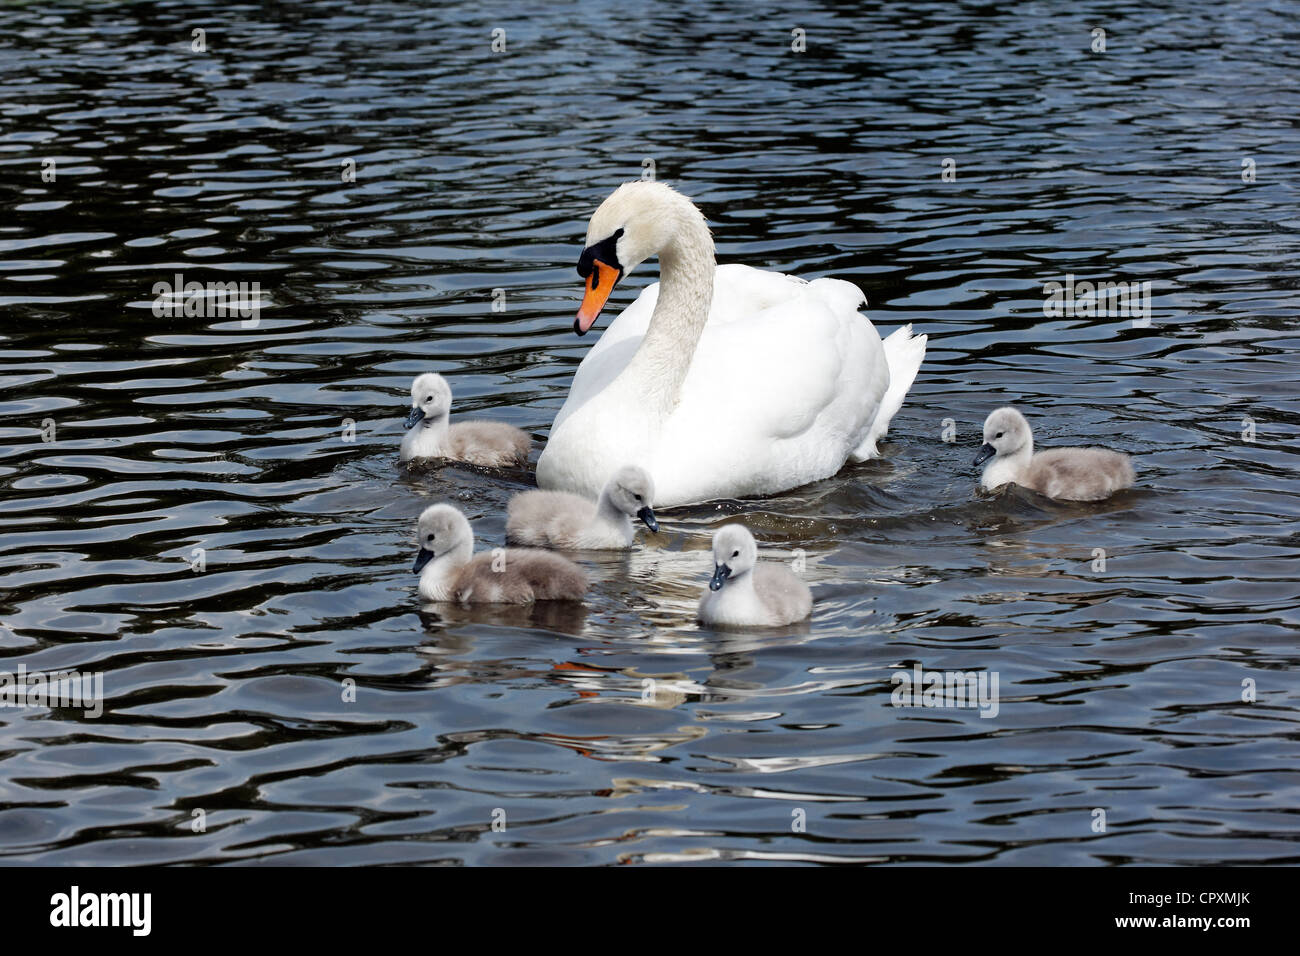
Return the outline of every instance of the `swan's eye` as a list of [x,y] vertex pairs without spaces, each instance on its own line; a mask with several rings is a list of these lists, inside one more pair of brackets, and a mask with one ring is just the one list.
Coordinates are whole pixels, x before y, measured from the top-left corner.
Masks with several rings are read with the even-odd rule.
[[639,502],[643,500],[643,499],[642,495],[638,494],[635,495],[635,500]]
[[1004,434],[1004,432],[1000,432],[995,435],[995,440],[998,439],[1002,438]]
[[435,539],[435,535],[431,533],[427,535],[427,540],[432,543]]
[[739,551],[737,550],[733,552],[732,557],[735,558],[739,556]]
[[429,403],[433,400],[433,396],[427,396],[424,400],[425,403]]

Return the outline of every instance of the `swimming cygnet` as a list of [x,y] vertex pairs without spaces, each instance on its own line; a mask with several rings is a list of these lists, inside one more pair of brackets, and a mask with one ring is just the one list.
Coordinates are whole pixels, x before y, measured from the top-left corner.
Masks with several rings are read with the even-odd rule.
[[1078,501],[1092,501],[1104,499],[1133,483],[1134,473],[1128,455],[1103,448],[1057,448],[1034,452],[1032,434],[1028,422],[1018,410],[1010,406],[997,409],[987,417],[983,431],[984,443],[973,464],[977,466],[993,458],[983,469],[981,485],[989,491],[1011,482],[1054,499]]
[[585,573],[571,561],[551,552],[532,548],[500,549],[473,554],[474,538],[469,520],[454,506],[445,503],[429,506],[419,517],[417,527],[419,550],[413,569],[419,576],[419,595],[427,601],[467,603],[526,604],[538,601],[581,601],[589,586]]
[[652,508],[653,484],[649,474],[640,467],[628,466],[618,470],[604,486],[598,502],[594,503],[578,495],[562,491],[532,490],[516,495],[509,502],[506,529],[507,543],[567,549],[626,549],[631,547],[636,534],[630,517],[636,516],[653,532],[658,532],[658,524]]
[[793,571],[781,564],[757,562],[758,551],[754,536],[742,525],[735,524],[722,527],[714,535],[712,548],[715,567],[709,586],[700,601],[698,616],[703,623],[715,626],[780,626],[803,620],[810,615],[812,604],[812,593]]
[[415,378],[411,388],[411,410],[404,423],[408,430],[401,443],[400,460],[406,461],[417,458],[444,458],[489,467],[498,467],[526,462],[531,444],[531,438],[520,429],[500,422],[472,421],[450,425],[449,418],[452,395],[451,388],[443,377],[435,373],[425,373]]

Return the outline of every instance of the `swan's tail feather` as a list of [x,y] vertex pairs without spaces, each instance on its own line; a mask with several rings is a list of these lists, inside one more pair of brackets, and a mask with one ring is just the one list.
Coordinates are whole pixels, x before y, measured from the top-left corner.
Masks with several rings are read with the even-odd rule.
[[852,456],[855,461],[864,461],[878,456],[877,442],[885,436],[892,418],[900,409],[908,392],[914,381],[924,357],[928,337],[924,334],[912,337],[912,328],[910,324],[896,330],[884,339],[882,343],[890,375],[890,383],[882,398],[876,415],[865,438],[854,451]]

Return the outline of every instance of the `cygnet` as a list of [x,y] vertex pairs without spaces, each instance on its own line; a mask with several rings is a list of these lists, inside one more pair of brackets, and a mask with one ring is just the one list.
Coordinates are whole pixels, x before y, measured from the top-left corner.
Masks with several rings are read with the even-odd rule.
[[466,517],[451,504],[430,505],[419,517],[417,527],[419,551],[412,570],[419,575],[419,594],[426,601],[441,602],[503,604],[525,604],[541,601],[581,601],[587,592],[587,576],[576,564],[552,552],[533,548],[501,549],[473,554],[474,540],[471,525]]
[[1074,447],[1050,449],[1034,452],[1032,432],[1026,419],[1017,409],[1007,406],[993,411],[986,419],[983,431],[984,442],[974,463],[977,467],[985,462],[980,484],[988,491],[1008,483],[1016,484],[1054,499],[1077,501],[1099,501],[1134,483],[1134,474],[1128,455],[1107,449]]
[[631,548],[635,533],[631,518],[637,517],[653,532],[658,532],[658,524],[652,508],[653,484],[647,472],[640,467],[628,466],[618,470],[605,485],[597,502],[592,502],[576,494],[558,491],[532,490],[514,496],[509,502],[506,529],[508,543],[575,550],[613,550]]
[[411,388],[411,409],[404,423],[408,430],[401,443],[400,458],[402,462],[423,458],[442,458],[490,467],[498,467],[526,463],[532,441],[524,431],[504,423],[479,421],[450,424],[449,419],[452,396],[451,388],[443,377],[435,373],[425,373],[415,378]]
[[721,527],[713,537],[712,551],[715,568],[708,586],[701,599],[698,614],[700,621],[711,626],[728,627],[781,626],[804,620],[811,614],[812,596],[807,585],[787,566],[770,562],[758,563],[758,548],[753,536],[744,525],[733,524]]

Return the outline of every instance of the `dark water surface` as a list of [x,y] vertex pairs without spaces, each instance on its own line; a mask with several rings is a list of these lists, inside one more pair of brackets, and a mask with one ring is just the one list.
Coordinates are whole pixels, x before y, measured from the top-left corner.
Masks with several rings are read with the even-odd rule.
[[[955,862],[1037,864],[1298,862],[1300,833],[1300,518],[1297,290],[1300,285],[1300,2],[1067,4],[766,4],[555,3],[525,16],[506,4],[332,4],[18,4],[0,10],[0,668],[104,673],[105,714],[38,706],[0,710],[0,859],[12,863],[362,863]],[[412,521],[426,504],[449,497],[473,517],[481,548],[500,543],[507,497],[531,484],[531,470],[497,475],[456,467],[405,475],[395,462],[409,379],[427,368],[449,375],[459,408],[545,434],[590,339],[572,336],[582,235],[593,207],[648,159],[706,211],[723,260],[857,281],[882,332],[912,321],[931,350],[880,459],[780,497],[667,512],[662,535],[628,555],[588,559],[599,581],[586,610],[422,612],[414,595]],[[1102,443],[1134,453],[1140,487],[1098,507],[1055,504],[1018,491],[980,498],[970,464],[985,413],[1010,401],[1028,410],[1042,444]],[[723,635],[693,623],[711,529],[741,514],[775,558],[803,548],[817,604],[812,624],[781,633]],[[179,272],[188,280],[259,282],[267,305],[254,328],[232,318],[155,318],[152,287]],[[1151,327],[1124,318],[1044,317],[1042,284],[1066,277],[1153,282]],[[998,674],[1000,712],[891,707],[892,672],[913,666]],[[655,272],[649,267],[614,296],[621,308]],[[807,53],[790,52],[792,28],[806,29]],[[1107,30],[1106,53],[1089,51],[1096,26]]]

